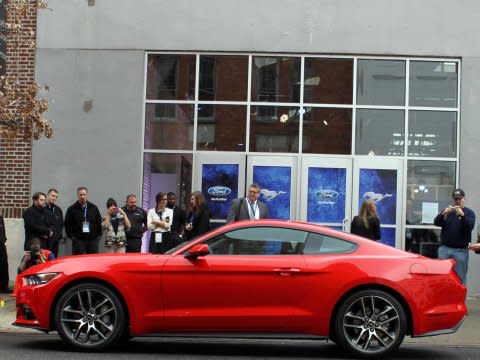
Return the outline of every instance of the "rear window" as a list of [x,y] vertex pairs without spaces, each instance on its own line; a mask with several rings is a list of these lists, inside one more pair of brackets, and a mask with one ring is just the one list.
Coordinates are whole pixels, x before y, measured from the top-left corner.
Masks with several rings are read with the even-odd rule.
[[355,243],[333,237],[327,235],[316,233],[309,233],[303,252],[305,254],[320,254],[343,253],[348,253],[353,251],[358,247]]

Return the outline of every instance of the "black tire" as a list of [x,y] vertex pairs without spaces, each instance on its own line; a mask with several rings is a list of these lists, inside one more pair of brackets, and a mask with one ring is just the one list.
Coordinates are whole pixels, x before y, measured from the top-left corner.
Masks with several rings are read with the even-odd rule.
[[365,358],[375,358],[384,356],[395,350],[402,342],[406,333],[407,321],[405,311],[403,307],[397,300],[397,299],[388,293],[380,290],[363,290],[354,293],[346,298],[340,306],[335,318],[334,335],[337,344],[354,355]]
[[117,294],[104,285],[93,283],[87,283],[74,286],[68,290],[62,295],[57,303],[54,314],[54,321],[58,332],[62,339],[73,346],[75,349],[83,351],[100,351],[108,348],[119,342],[127,332],[126,321],[126,313]]

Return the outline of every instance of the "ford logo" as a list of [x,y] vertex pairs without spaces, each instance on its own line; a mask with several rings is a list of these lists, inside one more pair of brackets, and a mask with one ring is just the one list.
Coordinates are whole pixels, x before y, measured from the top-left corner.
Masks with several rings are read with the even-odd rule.
[[207,193],[213,196],[226,196],[230,194],[231,193],[231,189],[227,187],[223,186],[215,186],[208,188]]
[[321,190],[315,193],[315,194],[317,198],[321,200],[328,199],[333,199],[339,196],[339,194],[337,191],[333,190]]

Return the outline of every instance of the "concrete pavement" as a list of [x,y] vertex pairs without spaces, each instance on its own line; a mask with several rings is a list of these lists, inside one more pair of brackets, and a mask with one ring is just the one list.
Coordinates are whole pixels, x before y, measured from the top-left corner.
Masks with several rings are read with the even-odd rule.
[[[480,346],[480,297],[472,297],[467,299],[466,303],[469,311],[469,315],[456,333],[452,334],[421,338],[414,338],[406,337],[403,343],[410,344],[439,345],[460,346],[466,346],[471,345],[476,346]],[[10,324],[15,320],[15,298],[10,294],[1,294],[0,296],[5,302],[5,306],[0,308],[0,332],[21,333],[41,333],[36,330],[27,329],[16,327]]]

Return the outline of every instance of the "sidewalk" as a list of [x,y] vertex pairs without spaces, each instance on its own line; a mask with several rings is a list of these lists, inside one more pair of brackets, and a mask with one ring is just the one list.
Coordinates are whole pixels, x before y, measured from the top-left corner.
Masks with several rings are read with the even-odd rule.
[[[421,338],[417,338],[405,337],[404,344],[446,345],[453,346],[468,346],[466,345],[480,346],[480,297],[467,298],[467,306],[469,310],[469,315],[456,333],[452,334]],[[5,302],[5,306],[0,308],[0,332],[21,333],[34,333],[41,334],[40,331],[16,327],[10,324],[15,320],[15,298],[9,294],[1,294],[0,296]]]

